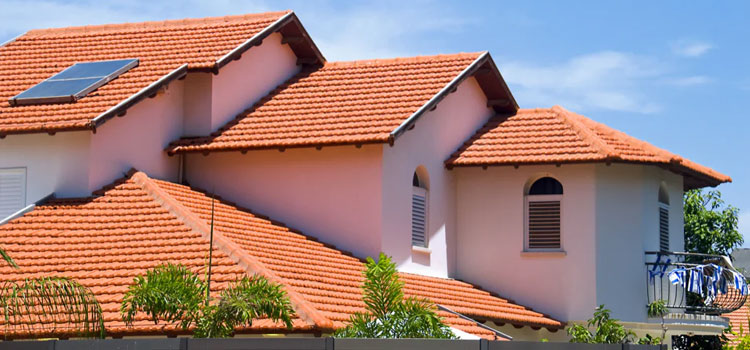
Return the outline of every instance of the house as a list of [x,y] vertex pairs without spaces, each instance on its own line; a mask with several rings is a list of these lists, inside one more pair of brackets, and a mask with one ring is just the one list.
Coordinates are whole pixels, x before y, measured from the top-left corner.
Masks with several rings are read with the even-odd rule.
[[[71,276],[92,287],[107,312],[107,328],[111,335],[174,334],[175,329],[142,323],[131,329],[123,328],[116,306],[132,277],[161,262],[176,260],[201,270],[208,243],[206,235],[210,196],[217,196],[217,282],[224,283],[240,273],[258,273],[284,284],[298,313],[293,333],[317,335],[331,332],[362,307],[358,287],[363,258],[383,252],[393,257],[407,285],[407,294],[428,297],[439,305],[448,324],[469,336],[565,340],[564,323],[585,321],[601,303],[638,333],[661,335],[661,319],[647,317],[648,293],[661,284],[649,281],[650,257],[683,250],[682,191],[729,182],[731,178],[562,108],[520,109],[489,52],[343,62],[327,62],[293,11],[214,18],[33,30],[0,47],[0,217],[0,244],[17,260],[22,270],[3,269],[3,279],[54,273]],[[720,334],[728,321],[705,310],[685,314],[685,307],[670,304],[669,334]],[[85,62],[119,67],[104,76],[77,76],[99,83],[60,97],[35,93],[36,84],[64,84],[66,74],[86,69]],[[263,321],[242,333],[281,333],[279,325]]]

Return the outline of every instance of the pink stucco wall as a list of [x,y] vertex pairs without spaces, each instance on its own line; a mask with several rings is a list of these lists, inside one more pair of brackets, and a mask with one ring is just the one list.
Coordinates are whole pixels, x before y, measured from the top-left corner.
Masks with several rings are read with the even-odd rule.
[[381,217],[381,147],[376,145],[359,148],[352,146],[338,146],[317,150],[313,148],[288,149],[284,152],[273,150],[251,151],[244,155],[239,152],[217,152],[204,156],[200,154],[187,154],[186,159],[186,175],[190,184],[215,193],[240,205],[284,223],[305,233],[344,250],[348,250],[361,257],[376,256],[380,251]]
[[[407,131],[396,140],[394,146],[384,146],[383,157],[383,209],[382,225],[383,229],[382,250],[391,255],[401,270],[437,276],[449,276],[454,269],[456,232],[455,219],[455,181],[452,172],[445,169],[444,162],[465,141],[493,115],[493,111],[486,107],[486,97],[474,78],[470,78],[463,82],[456,91],[439,103],[436,109],[421,116],[412,130]],[[411,211],[412,177],[415,170],[420,165],[425,167],[429,175],[429,209],[427,231],[429,252],[411,249]]]

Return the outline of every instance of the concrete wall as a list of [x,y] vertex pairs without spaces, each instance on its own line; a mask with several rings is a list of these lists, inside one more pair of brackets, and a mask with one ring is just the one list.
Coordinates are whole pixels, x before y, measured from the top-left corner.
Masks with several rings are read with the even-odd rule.
[[[439,103],[436,109],[421,116],[414,127],[397,138],[393,147],[385,145],[383,150],[382,250],[392,256],[401,271],[446,277],[455,269],[455,183],[452,172],[445,169],[444,162],[462,143],[479,129],[493,113],[486,105],[486,97],[473,77],[461,84],[456,91]],[[426,237],[429,251],[411,249],[411,214],[412,176],[418,166],[424,166],[429,175],[428,218]]]
[[216,193],[225,198],[259,213],[263,214],[342,249],[351,251],[360,257],[375,256],[380,252],[381,212],[382,145],[372,145],[359,148],[352,146],[329,147],[318,150],[311,148],[287,149],[284,153],[274,150],[252,151],[243,155],[239,152],[215,152],[208,155],[186,154],[186,178],[190,184]]
[[596,217],[597,239],[596,253],[597,269],[597,304],[605,304],[613,313],[614,317],[631,322],[643,322],[647,321],[646,306],[647,302],[646,285],[645,251],[659,251],[659,241],[658,194],[660,184],[664,183],[668,189],[670,202],[670,251],[682,251],[684,246],[682,204],[682,178],[668,171],[652,166],[629,164],[613,164],[609,166],[600,163],[596,168]]
[[146,172],[149,176],[170,181],[177,181],[178,171],[178,158],[168,156],[164,150],[169,143],[179,138],[182,134],[184,81],[175,81],[153,98],[144,100],[129,109],[126,115],[120,118],[114,118],[103,124],[92,137],[89,166],[89,192],[96,190],[120,177],[131,168]]
[[26,167],[26,205],[33,203],[54,192],[59,197],[77,197],[90,195],[88,173],[90,165],[89,160],[89,154],[91,139],[91,133],[87,131],[78,132],[61,132],[54,135],[42,134],[10,135],[0,140],[0,168]]
[[[486,289],[564,321],[584,320],[590,317],[596,305],[595,228],[596,173],[594,165],[580,165],[546,166],[491,167],[486,170],[479,168],[458,168],[453,170],[457,178],[457,269],[455,277],[477,284]],[[543,176],[552,176],[561,182],[564,192],[561,202],[561,239],[563,252],[524,252],[524,189],[527,183]]]

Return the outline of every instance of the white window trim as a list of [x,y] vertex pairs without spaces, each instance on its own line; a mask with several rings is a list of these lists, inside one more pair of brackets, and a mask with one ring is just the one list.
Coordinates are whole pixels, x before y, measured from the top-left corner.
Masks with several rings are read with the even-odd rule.
[[[411,231],[412,244],[413,250],[417,247],[419,251],[423,253],[432,252],[428,251],[429,247],[429,196],[429,192],[427,189],[420,187],[412,186],[412,196],[410,206],[413,206],[413,194],[422,195],[425,199],[425,206],[424,237],[425,247],[413,245],[413,231]],[[412,207],[410,211],[410,228],[413,223],[413,207]]]
[[[563,194],[557,194],[553,195],[524,195],[524,209],[523,222],[524,231],[523,233],[524,239],[522,255],[528,255],[528,253],[547,253],[560,252],[565,253],[564,246],[563,218],[564,216]],[[529,248],[529,202],[534,202],[537,201],[560,201],[560,248]],[[565,254],[555,255],[558,256],[565,256]]]

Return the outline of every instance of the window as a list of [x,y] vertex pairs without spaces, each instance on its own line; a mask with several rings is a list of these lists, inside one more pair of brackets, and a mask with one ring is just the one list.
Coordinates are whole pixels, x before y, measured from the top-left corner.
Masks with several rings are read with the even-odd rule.
[[526,195],[526,250],[561,250],[561,201],[563,192],[563,188],[560,182],[553,178],[549,177],[542,177],[534,182],[529,188]]
[[0,220],[4,219],[19,210],[25,206],[26,176],[26,168],[4,168],[0,170]]
[[429,208],[428,201],[428,178],[425,168],[420,166],[413,174],[412,183],[412,207],[411,209],[412,245],[419,247],[427,247],[428,240],[427,233],[427,224]]
[[662,251],[669,251],[669,198],[666,186],[662,183],[660,186],[658,195],[659,209],[659,249]]

